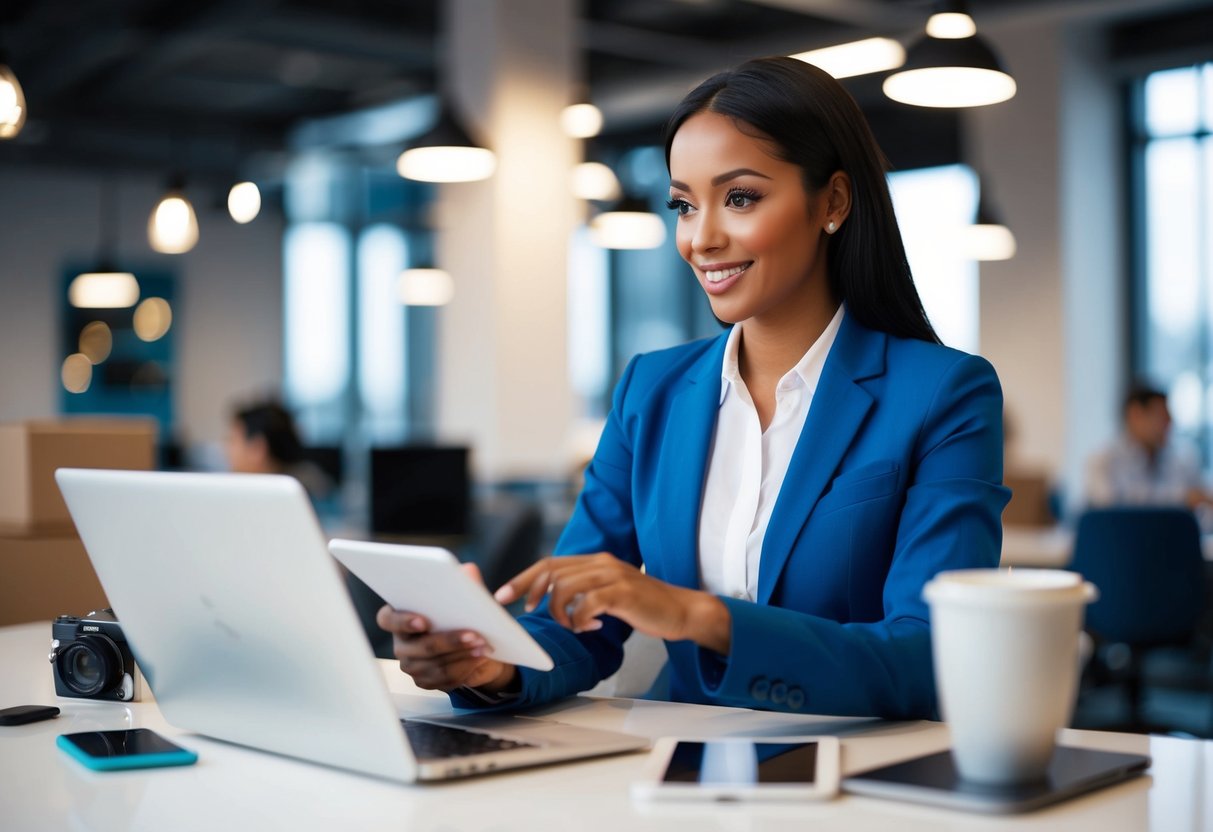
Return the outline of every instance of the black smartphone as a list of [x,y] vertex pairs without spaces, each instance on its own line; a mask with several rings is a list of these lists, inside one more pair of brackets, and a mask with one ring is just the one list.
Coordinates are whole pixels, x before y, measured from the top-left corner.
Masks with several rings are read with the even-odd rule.
[[57,739],[57,745],[71,756],[89,768],[97,770],[108,770],[187,765],[196,762],[198,755],[171,742],[150,729],[137,729],[85,732],[61,735]]
[[0,726],[7,726],[20,725],[49,719],[57,717],[60,712],[59,707],[38,705],[23,705],[0,709]]

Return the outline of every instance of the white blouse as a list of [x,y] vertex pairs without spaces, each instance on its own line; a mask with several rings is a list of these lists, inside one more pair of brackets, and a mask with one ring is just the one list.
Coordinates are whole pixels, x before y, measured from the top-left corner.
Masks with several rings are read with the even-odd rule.
[[742,327],[734,326],[726,342],[721,375],[720,404],[701,507],[699,526],[699,563],[702,588],[714,594],[749,600],[756,599],[761,551],[766,529],[794,450],[805,423],[828,354],[839,329],[845,311],[841,305],[832,320],[797,364],[782,377],[776,388],[776,411],[765,432],[761,431],[758,412],[739,372],[738,358]]

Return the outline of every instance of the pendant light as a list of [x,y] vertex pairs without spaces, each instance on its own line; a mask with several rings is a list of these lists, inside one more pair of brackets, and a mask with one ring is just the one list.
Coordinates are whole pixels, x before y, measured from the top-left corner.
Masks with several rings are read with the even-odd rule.
[[666,227],[661,217],[652,212],[644,201],[634,197],[625,197],[613,209],[598,214],[590,222],[590,238],[598,246],[609,249],[649,249],[659,247],[666,239]]
[[814,65],[837,79],[892,70],[902,66],[906,58],[906,52],[901,43],[889,38],[874,37],[790,55],[795,59]]
[[983,177],[979,179],[980,192],[975,223],[964,229],[964,243],[965,253],[972,259],[980,261],[995,261],[1011,259],[1016,254],[1016,241],[1014,235],[1002,220],[1000,213],[996,210],[985,186],[986,179]]
[[926,35],[909,48],[904,65],[883,81],[883,91],[891,99],[911,105],[948,108],[983,106],[1007,100],[1015,95],[1016,83],[988,44],[976,34],[976,28],[963,0],[946,0],[928,22]]
[[437,123],[398,157],[396,167],[400,177],[421,181],[444,183],[483,180],[492,175],[496,166],[496,157],[492,151],[474,142],[445,102],[441,107]]
[[138,283],[133,273],[117,270],[113,264],[113,259],[117,236],[117,195],[115,185],[107,181],[102,183],[99,205],[99,252],[94,268],[75,277],[69,285],[68,294],[69,303],[76,308],[127,308],[135,305],[140,295]]
[[0,50],[0,140],[11,139],[18,135],[25,123],[27,112],[24,92],[15,74],[8,64],[6,56]]
[[262,201],[260,190],[254,182],[248,181],[242,181],[233,185],[229,191],[227,199],[227,208],[232,219],[239,224],[247,224],[257,217],[261,209]]
[[618,200],[622,195],[622,188],[614,171],[606,164],[595,161],[585,161],[574,166],[571,173],[570,187],[574,196],[582,200],[608,202]]
[[451,275],[444,270],[426,266],[405,269],[401,274],[397,285],[399,301],[408,306],[444,306],[453,299],[455,287]]
[[562,111],[560,117],[561,126],[566,135],[572,138],[587,139],[598,135],[602,130],[604,119],[601,110],[591,102],[587,85],[581,84],[575,102],[565,107]]
[[159,201],[149,216],[148,229],[149,242],[154,251],[169,254],[181,254],[190,251],[197,244],[199,237],[198,223],[194,208],[184,193],[185,184],[183,176],[175,175],[170,181],[166,192]]
[[598,135],[601,131],[604,119],[602,114],[598,107],[587,101],[582,101],[568,106],[563,109],[561,115],[561,125],[567,135],[573,138],[590,138]]

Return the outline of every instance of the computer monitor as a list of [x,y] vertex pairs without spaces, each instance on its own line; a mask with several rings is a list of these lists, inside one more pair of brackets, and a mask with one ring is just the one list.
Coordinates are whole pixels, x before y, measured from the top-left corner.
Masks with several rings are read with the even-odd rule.
[[463,535],[468,531],[471,496],[471,479],[469,471],[469,448],[462,446],[411,445],[391,448],[372,448],[371,453],[371,532],[375,534],[418,535]]

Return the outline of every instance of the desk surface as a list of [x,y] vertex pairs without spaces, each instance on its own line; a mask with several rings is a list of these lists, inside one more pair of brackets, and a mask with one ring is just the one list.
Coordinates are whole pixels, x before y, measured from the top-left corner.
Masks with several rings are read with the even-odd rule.
[[[1066,730],[1064,743],[1153,755],[1154,765],[1149,776],[1031,814],[1012,817],[986,817],[850,795],[819,804],[684,804],[647,808],[628,799],[628,784],[645,760],[643,753],[577,762],[436,785],[401,786],[185,734],[165,723],[154,703],[96,703],[56,698],[47,659],[50,623],[0,628],[0,706],[52,702],[63,710],[58,720],[0,729],[0,830],[61,830],[404,829],[416,832],[583,830],[638,832],[687,828],[740,832],[774,829],[927,831],[1005,829],[1173,832],[1208,828],[1213,821],[1213,744],[1200,741]],[[669,734],[708,736],[837,732],[842,739],[844,771],[851,773],[947,747],[946,727],[930,722],[890,723],[619,699],[580,698],[546,709],[545,716],[553,720],[656,737]],[[149,726],[199,752],[200,762],[190,768],[100,773],[85,770],[53,745],[57,733]],[[384,674],[401,708],[409,713],[449,711],[446,698],[417,690],[393,664],[384,661]]]
[[[1004,526],[1000,565],[1045,568],[1066,568],[1072,560],[1075,536],[1072,528],[1058,525],[1046,527],[1026,527]],[[1213,534],[1201,533],[1202,555],[1206,562],[1213,563]]]

